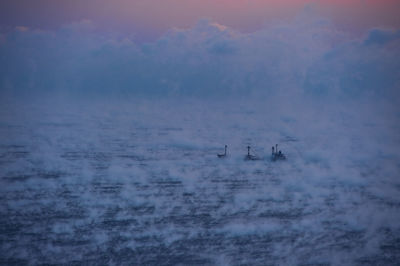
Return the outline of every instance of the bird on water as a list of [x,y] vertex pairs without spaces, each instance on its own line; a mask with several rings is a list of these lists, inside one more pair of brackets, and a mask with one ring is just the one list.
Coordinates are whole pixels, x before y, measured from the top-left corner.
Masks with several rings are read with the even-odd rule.
[[220,158],[223,158],[227,156],[227,145],[225,145],[225,149],[223,154],[218,154],[216,155]]
[[258,157],[254,155],[251,155],[250,152],[250,146],[247,146],[248,153],[247,154],[245,157],[245,160],[258,160]]
[[286,158],[286,157],[281,151],[280,149],[278,152],[278,144],[276,144],[275,149],[272,145],[272,153],[271,157],[272,161],[281,160],[285,160]]

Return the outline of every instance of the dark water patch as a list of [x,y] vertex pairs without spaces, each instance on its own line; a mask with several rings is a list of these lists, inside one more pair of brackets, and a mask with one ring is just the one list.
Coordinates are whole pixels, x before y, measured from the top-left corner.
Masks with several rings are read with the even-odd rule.
[[141,162],[150,160],[150,158],[148,158],[142,155],[130,154],[119,154],[115,156],[118,158],[131,160],[134,161],[136,161]]
[[125,153],[129,151],[135,150],[137,147],[137,145],[127,138],[126,139],[116,138],[118,139],[113,139],[108,142],[106,138],[106,142],[114,152],[119,153]]
[[70,237],[69,235],[66,237],[63,236],[63,234],[58,234],[56,240],[51,241],[52,245],[53,245],[56,247],[78,247],[87,246],[92,243],[91,242],[91,241],[87,239],[78,239],[77,236],[74,236]]
[[350,251],[355,249],[358,248],[363,248],[366,243],[366,241],[364,237],[365,235],[365,231],[363,230],[342,230],[333,238],[334,242],[330,246],[331,249],[344,250]]
[[379,205],[386,207],[395,208],[399,208],[400,210],[400,201],[397,201],[389,198],[385,198],[381,196],[374,194],[371,192],[365,189],[360,193],[362,197],[371,202],[377,203]]
[[152,182],[153,185],[157,187],[167,188],[171,188],[182,187],[182,182],[178,180],[168,179],[163,179],[161,180],[156,180]]
[[123,185],[122,183],[118,183],[100,182],[94,182],[91,187],[91,191],[95,193],[106,194],[119,194],[121,191],[123,187]]
[[56,195],[57,198],[61,198],[67,200],[79,200],[80,198],[80,192],[77,188],[76,190],[78,191],[74,191],[73,192],[74,188],[68,189],[70,188],[62,188],[64,189],[57,190]]
[[363,266],[369,265],[373,266],[380,265],[400,265],[399,260],[399,258],[386,257],[385,255],[376,254],[376,255],[367,256],[363,256],[362,258],[355,259],[354,261],[354,265]]
[[29,265],[30,260],[26,259],[10,258],[5,254],[6,255],[0,256],[0,265]]
[[300,208],[292,208],[294,209],[280,210],[268,210],[261,213],[257,216],[264,218],[275,218],[284,220],[288,220],[299,219],[305,216],[304,209]]
[[178,132],[183,131],[183,128],[177,127],[162,127],[158,129],[161,131],[167,131]]
[[46,179],[57,179],[61,177],[66,176],[66,173],[55,171],[40,171],[37,175],[38,177]]
[[137,251],[138,250],[144,249],[147,247],[153,247],[157,245],[164,245],[164,238],[163,240],[162,236],[159,236],[152,234],[147,235],[139,234],[137,235],[133,235],[132,239],[136,242],[138,243]]
[[6,192],[2,194],[0,194],[0,197],[4,198],[4,200],[10,202],[8,203],[12,203],[15,201],[21,200],[25,200],[32,201],[29,203],[33,204],[36,204],[38,200],[42,200],[51,198],[52,200],[54,195],[53,195],[46,190],[48,189],[30,188],[24,188],[23,191],[20,187],[18,190],[11,190]]
[[42,127],[59,128],[68,128],[77,127],[80,125],[77,123],[69,123],[51,122],[42,122],[37,124],[37,125]]
[[41,208],[40,212],[35,213],[31,213],[25,217],[30,219],[30,221],[41,224],[44,223],[52,223],[56,221],[57,220],[67,220],[76,219],[78,220],[87,218],[87,214],[86,209],[83,208],[78,205],[74,204],[69,204],[68,208],[64,210],[60,209],[61,210],[54,210],[46,208]]
[[2,236],[0,239],[4,240],[3,237],[9,236],[13,236],[20,232],[21,232],[24,227],[24,224],[17,220],[12,221],[10,218],[10,216],[4,216],[4,213],[1,213],[2,217],[1,219],[0,217],[0,236]]
[[66,151],[60,155],[60,157],[70,161],[74,161],[81,160],[86,157],[85,154],[85,152],[79,151]]
[[124,219],[120,220],[112,219],[106,219],[102,221],[101,224],[100,228],[102,228],[112,230],[123,230],[133,225],[137,227],[138,223],[136,219]]
[[151,189],[152,187],[152,186],[146,183],[136,182],[134,182],[131,184],[135,187],[136,191],[140,191],[145,192]]
[[0,165],[5,165],[4,167],[8,164],[17,162],[22,161],[25,159],[29,158],[30,152],[26,146],[22,145],[16,145],[12,144],[10,145],[4,145],[0,146]]
[[136,216],[149,215],[150,215],[154,214],[156,208],[154,207],[156,206],[146,205],[140,205],[136,206],[129,206],[127,210],[129,214],[130,213],[131,213]]
[[83,160],[87,160],[93,164],[100,163],[108,163],[112,160],[113,156],[114,155],[110,152],[99,152],[79,150],[76,150],[72,151],[64,151],[60,156],[60,157],[70,161]]
[[220,184],[224,185],[225,188],[231,191],[234,190],[247,189],[251,189],[256,187],[256,184],[251,182],[246,178],[236,179],[224,178],[220,177],[222,178],[214,178],[210,180],[213,183]]
[[122,209],[122,208],[118,206],[114,206],[112,207],[108,207],[104,213],[104,215],[103,216],[107,218],[116,216]]
[[336,194],[331,194],[327,196],[326,196],[324,200],[325,204],[329,207],[335,207],[335,205],[338,199],[338,195]]
[[4,145],[0,145],[0,150],[6,150],[13,149],[11,150],[18,149],[25,149],[26,146],[25,145],[13,144],[2,144]]
[[113,158],[112,153],[108,152],[88,152],[90,153],[86,153],[85,158],[90,161],[89,162],[92,167],[97,170],[107,170],[111,166],[111,162]]
[[199,254],[198,250],[194,251],[181,250],[177,247],[173,246],[157,245],[159,246],[154,246],[135,249],[131,254],[131,259],[127,261],[139,265],[158,265],[162,266],[167,265],[215,265],[212,259],[200,254]]
[[27,151],[21,150],[23,151],[7,151],[0,154],[0,159],[1,161],[12,162],[19,159],[23,159],[28,157],[30,153],[31,152]]
[[18,174],[3,176],[2,179],[11,182],[23,182],[33,177],[35,175],[31,174],[24,174],[20,173],[22,174]]
[[388,257],[392,257],[390,258],[395,259],[399,262],[400,265],[400,230],[394,230],[390,228],[386,228],[384,227],[379,229],[379,233],[383,236],[383,240],[380,246],[381,253]]
[[256,233],[254,234],[247,234],[238,236],[234,236],[226,237],[223,245],[228,247],[225,252],[228,259],[230,265],[246,265],[250,264],[255,265],[274,265],[279,258],[274,253],[274,244],[282,243],[283,239],[275,239],[274,234],[264,233]]
[[288,136],[283,136],[280,140],[280,142],[297,142],[299,141],[296,137]]
[[11,182],[24,182],[31,178],[52,179],[58,179],[67,175],[66,173],[59,171],[45,171],[38,169],[30,169],[30,173],[26,170],[25,173],[9,173],[5,176],[2,177],[2,179]]
[[[400,254],[400,243],[400,238],[396,238],[398,239],[389,240],[391,241],[386,242],[380,246],[380,249],[385,253],[393,254]],[[400,257],[400,255],[399,255],[399,259]]]
[[194,227],[209,228],[213,221],[213,219],[209,213],[184,213],[180,214],[174,215],[169,215],[163,216],[154,220],[154,224],[158,226],[162,226],[173,225],[183,228],[190,228]]
[[328,266],[332,265],[330,263],[318,262],[301,262],[297,265],[302,266]]

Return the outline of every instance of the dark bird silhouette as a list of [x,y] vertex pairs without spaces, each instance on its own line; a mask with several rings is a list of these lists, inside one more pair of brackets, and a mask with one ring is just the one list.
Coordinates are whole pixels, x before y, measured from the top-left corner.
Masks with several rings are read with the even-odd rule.
[[251,155],[250,152],[250,146],[247,146],[248,152],[246,156],[245,155],[245,160],[258,160],[258,157],[254,155]]
[[275,149],[272,145],[272,152],[271,159],[272,161],[281,160],[285,160],[286,158],[286,157],[281,151],[280,149],[278,152],[278,144],[276,144]]
[[223,154],[218,154],[216,155],[220,158],[223,158],[227,156],[227,145],[225,145],[225,149]]

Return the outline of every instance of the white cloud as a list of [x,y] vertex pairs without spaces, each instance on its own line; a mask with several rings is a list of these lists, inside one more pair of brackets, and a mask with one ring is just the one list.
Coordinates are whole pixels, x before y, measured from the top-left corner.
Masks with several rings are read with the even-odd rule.
[[48,32],[26,29],[4,34],[0,43],[0,55],[3,63],[0,67],[0,84],[2,93],[32,92],[34,94],[45,91],[84,94],[126,94],[153,96],[162,95],[188,95],[192,96],[239,95],[303,94],[324,95],[339,97],[359,97],[365,95],[398,97],[400,60],[399,32],[374,29],[363,39],[356,39],[336,29],[331,23],[320,17],[301,14],[294,21],[284,23],[249,34],[244,34],[208,20],[200,20],[197,25],[190,29],[172,29],[155,42],[143,44],[99,33],[90,21],[84,21],[67,25],[56,31]]

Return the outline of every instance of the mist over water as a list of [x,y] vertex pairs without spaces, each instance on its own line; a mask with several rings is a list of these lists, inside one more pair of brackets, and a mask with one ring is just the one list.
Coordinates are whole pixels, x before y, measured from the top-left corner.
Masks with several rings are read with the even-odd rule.
[[[372,29],[360,39],[339,31],[327,21],[306,11],[292,21],[245,35],[208,20],[202,20],[192,29],[173,29],[153,43],[138,43],[94,31],[91,21],[75,23],[50,32],[20,28],[0,35],[0,89],[0,264],[178,265],[398,265],[400,260],[400,117],[399,102],[400,36],[398,31],[390,29]],[[286,161],[271,162],[271,147],[276,144],[287,157]],[[259,161],[244,161],[248,146]],[[228,157],[221,159],[216,156],[224,151],[224,145],[228,145]]]
[[[2,108],[0,131],[1,221],[1,251],[3,264],[53,264],[148,264],[161,265],[182,264],[233,265],[298,264],[393,265],[399,262],[400,234],[399,222],[400,190],[399,113],[377,104],[312,103],[305,100],[286,102],[282,99],[213,101],[180,99],[150,100],[131,100],[51,102],[19,104]],[[287,157],[286,161],[270,162],[271,147],[276,142]],[[260,157],[260,161],[244,161],[247,144],[252,147],[251,153]],[[218,159],[216,154],[223,152],[224,144],[228,144],[228,158]]]

